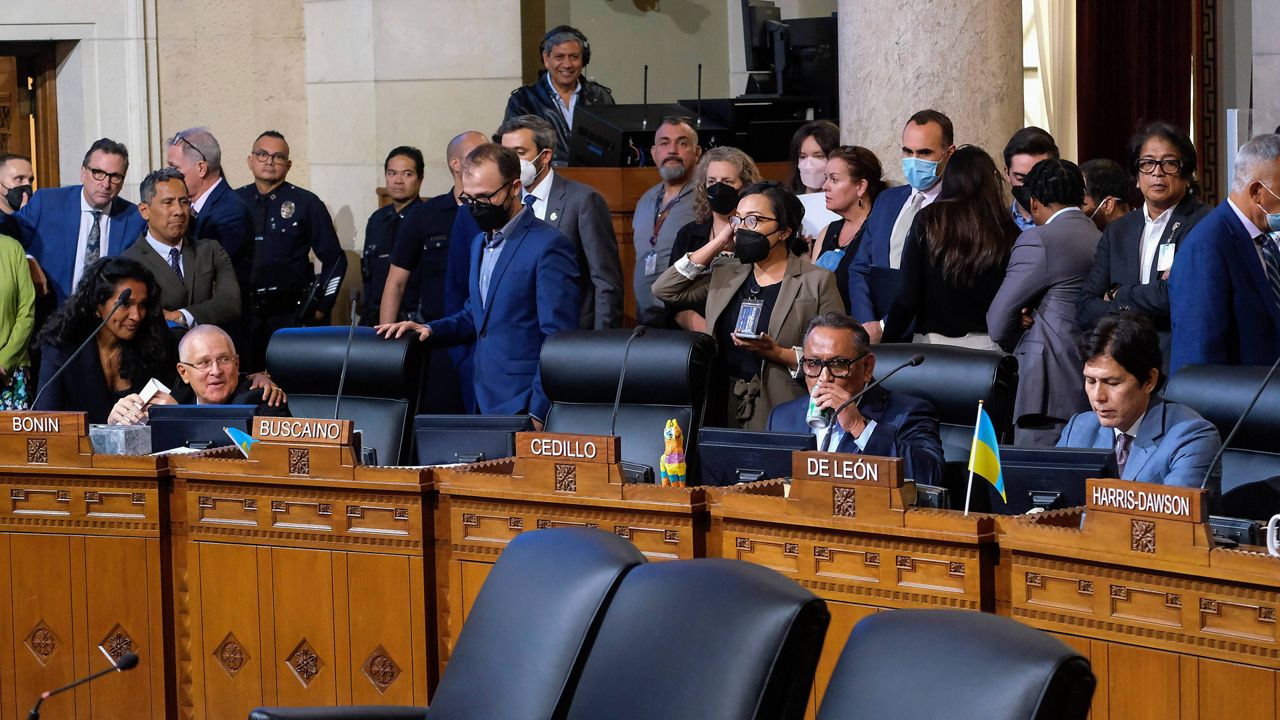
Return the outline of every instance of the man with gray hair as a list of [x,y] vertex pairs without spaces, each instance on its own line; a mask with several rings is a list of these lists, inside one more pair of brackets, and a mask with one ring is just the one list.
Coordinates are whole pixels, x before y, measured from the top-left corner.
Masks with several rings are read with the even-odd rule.
[[180,170],[166,167],[148,174],[141,184],[139,211],[148,226],[142,241],[133,243],[123,254],[141,262],[154,276],[160,291],[160,303],[170,327],[181,332],[199,325],[210,324],[233,328],[239,325],[242,305],[240,288],[229,256],[217,241],[188,236],[189,196]]
[[607,329],[621,326],[623,299],[623,275],[609,208],[601,195],[589,186],[556,174],[551,161],[557,146],[556,131],[550,123],[537,115],[522,115],[505,120],[494,135],[493,141],[514,150],[520,160],[524,200],[532,209],[537,218],[555,227],[573,243],[577,254],[581,311],[579,327],[583,329]]
[[636,301],[637,324],[655,327],[673,326],[664,304],[653,297],[652,286],[658,275],[670,265],[670,256],[676,235],[682,227],[694,220],[694,200],[690,180],[701,155],[697,132],[689,117],[664,117],[656,131],[654,145],[651,150],[653,162],[662,180],[640,197],[633,218],[633,242],[636,254],[633,278]]
[[1171,373],[1189,364],[1270,365],[1280,356],[1280,160],[1280,134],[1262,134],[1251,139],[1237,154],[1229,197],[1190,231],[1175,259],[1169,281],[1173,331]]
[[218,241],[232,260],[240,287],[247,292],[253,263],[253,223],[248,207],[223,177],[220,144],[207,127],[193,127],[177,133],[166,141],[166,158],[168,166],[181,172],[190,196],[190,236]]

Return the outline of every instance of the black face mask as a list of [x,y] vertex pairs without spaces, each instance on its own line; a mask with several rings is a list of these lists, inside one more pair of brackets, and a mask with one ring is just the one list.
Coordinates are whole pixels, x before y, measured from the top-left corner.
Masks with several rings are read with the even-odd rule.
[[762,261],[768,256],[772,246],[767,235],[752,230],[738,229],[735,233],[735,244],[734,255],[741,262],[745,264],[752,264]]
[[720,182],[707,187],[706,190],[709,206],[713,212],[722,215],[728,215],[736,208],[739,198],[739,191],[726,183]]
[[5,198],[10,207],[15,211],[20,208],[24,194],[30,196],[32,192],[32,186],[28,184],[12,187],[5,193]]
[[1029,215],[1031,214],[1031,195],[1028,187],[1023,185],[1010,188],[1012,194],[1018,205]]
[[508,210],[506,204],[481,203],[477,202],[469,204],[469,210],[480,229],[484,232],[493,232],[502,228],[509,221]]

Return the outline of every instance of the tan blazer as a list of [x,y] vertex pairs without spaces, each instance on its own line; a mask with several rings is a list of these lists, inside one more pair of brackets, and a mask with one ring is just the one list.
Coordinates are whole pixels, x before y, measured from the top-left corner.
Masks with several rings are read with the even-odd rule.
[[[829,271],[812,264],[806,259],[791,254],[788,259],[777,302],[771,314],[768,329],[769,336],[784,348],[802,345],[805,327],[813,316],[828,312],[846,312],[836,286],[835,276]],[[708,334],[714,334],[717,321],[751,271],[753,266],[736,261],[718,263],[710,271],[690,280],[671,266],[655,280],[652,290],[653,296],[665,302],[685,305],[696,305],[705,302]],[[805,394],[803,383],[791,376],[789,367],[762,360],[761,392],[748,428],[764,429],[771,408]],[[727,338],[717,338],[717,342],[729,342]]]

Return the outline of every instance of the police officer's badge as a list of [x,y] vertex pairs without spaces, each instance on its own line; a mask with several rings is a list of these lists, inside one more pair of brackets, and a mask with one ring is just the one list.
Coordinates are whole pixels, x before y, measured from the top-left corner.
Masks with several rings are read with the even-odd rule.
[[295,204],[291,201],[284,201],[281,205],[280,214],[283,219],[288,219],[292,217],[295,211]]

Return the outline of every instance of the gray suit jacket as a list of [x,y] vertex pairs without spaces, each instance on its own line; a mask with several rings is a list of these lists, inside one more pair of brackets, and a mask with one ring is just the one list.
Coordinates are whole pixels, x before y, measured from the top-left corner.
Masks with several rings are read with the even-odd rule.
[[[1148,409],[1139,426],[1121,479],[1181,486],[1200,487],[1213,458],[1220,446],[1219,434],[1214,426],[1189,407],[1166,401],[1158,395],[1152,395]],[[1074,416],[1064,429],[1058,447],[1113,449],[1115,434],[1112,429],[1100,426],[1096,413],[1090,410]],[[1216,496],[1220,481],[1220,473],[1209,480],[1210,492]]]
[[139,261],[154,275],[160,290],[160,304],[166,310],[188,310],[197,324],[213,324],[228,330],[237,326],[241,315],[240,288],[231,259],[218,241],[187,238],[183,240],[182,259],[184,279],[180,281],[170,266],[166,257],[161,257],[146,240],[145,235],[122,254]]
[[618,248],[610,211],[603,197],[591,187],[557,174],[552,174],[544,221],[556,228],[574,244],[578,258],[581,306],[580,329],[607,329],[621,326],[623,307],[623,277]]
[[[1070,209],[1057,216],[1049,224],[1029,229],[1019,236],[1012,251],[1005,278],[987,313],[988,330],[992,340],[1013,353],[1018,359],[1018,384],[1014,416],[1041,415],[1064,420],[1089,407],[1082,380],[1082,363],[1077,346],[1080,329],[1077,321],[1076,302],[1081,287],[1092,266],[1100,234],[1093,222],[1078,209]],[[1021,325],[1021,308],[1033,308],[1034,325],[1024,331]]]

